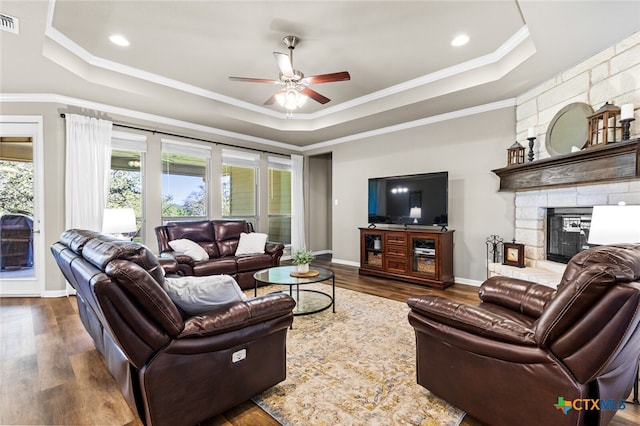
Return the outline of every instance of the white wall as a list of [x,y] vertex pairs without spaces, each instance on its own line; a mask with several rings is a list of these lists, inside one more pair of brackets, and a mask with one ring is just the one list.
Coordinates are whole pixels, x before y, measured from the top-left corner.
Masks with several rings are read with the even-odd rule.
[[359,263],[359,227],[367,227],[367,179],[374,177],[444,171],[449,171],[449,229],[454,230],[454,273],[457,282],[478,282],[486,279],[485,240],[490,234],[498,234],[507,239],[513,238],[514,194],[498,192],[499,179],[491,170],[506,166],[506,149],[514,142],[515,114],[513,106],[497,110],[433,124],[332,147],[333,157],[332,167],[333,173],[333,259],[338,262]]

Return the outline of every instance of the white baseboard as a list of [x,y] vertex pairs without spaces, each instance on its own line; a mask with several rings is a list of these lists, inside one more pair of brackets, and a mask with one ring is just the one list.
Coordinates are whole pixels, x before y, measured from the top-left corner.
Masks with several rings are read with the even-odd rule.
[[66,290],[57,290],[53,291],[45,291],[42,295],[43,298],[51,298],[66,297],[69,295]]
[[351,261],[338,259],[333,258],[331,261],[333,263],[345,265],[349,266],[360,267],[360,263],[358,262]]
[[479,287],[483,282],[484,281],[473,280],[464,278],[454,277],[454,282],[458,284],[462,284]]

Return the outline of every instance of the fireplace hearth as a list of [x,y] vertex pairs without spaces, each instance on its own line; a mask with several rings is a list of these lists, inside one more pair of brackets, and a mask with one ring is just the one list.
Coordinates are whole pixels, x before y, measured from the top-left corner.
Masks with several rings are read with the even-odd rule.
[[546,256],[547,260],[567,264],[572,257],[579,252],[589,247],[587,243],[591,221],[592,207],[574,207],[572,208],[547,208],[547,215],[546,240]]

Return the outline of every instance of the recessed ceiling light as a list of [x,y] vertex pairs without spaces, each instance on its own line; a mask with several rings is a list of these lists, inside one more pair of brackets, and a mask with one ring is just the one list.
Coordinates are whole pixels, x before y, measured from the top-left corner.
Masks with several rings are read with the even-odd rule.
[[121,35],[116,34],[110,36],[109,39],[112,43],[116,44],[116,45],[125,47],[130,45],[130,43],[125,37]]
[[466,45],[470,39],[468,35],[464,34],[461,34],[457,36],[451,41],[451,45],[456,47]]

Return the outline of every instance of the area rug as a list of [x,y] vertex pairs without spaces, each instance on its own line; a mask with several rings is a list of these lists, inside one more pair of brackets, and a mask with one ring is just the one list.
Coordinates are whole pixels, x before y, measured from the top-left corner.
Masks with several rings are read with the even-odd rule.
[[[296,316],[287,338],[287,379],[252,400],[283,425],[332,425],[459,425],[465,413],[436,396],[416,383],[415,341],[414,332],[407,320],[408,306],[403,303],[336,287],[336,314],[329,309],[312,315]],[[331,293],[330,285],[315,284],[304,287]],[[274,291],[273,287],[260,288],[259,294]]]

